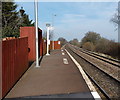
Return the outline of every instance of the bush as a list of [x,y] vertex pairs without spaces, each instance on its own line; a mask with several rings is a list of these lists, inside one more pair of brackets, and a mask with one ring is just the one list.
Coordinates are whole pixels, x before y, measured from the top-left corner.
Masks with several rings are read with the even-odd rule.
[[103,38],[100,36],[101,35],[95,32],[87,32],[83,38],[80,44],[80,47],[84,48],[84,49],[97,52],[106,54],[112,56],[112,57],[120,59],[120,43],[115,42],[111,40],[105,39],[107,38]]
[[106,53],[107,54],[116,58],[119,58],[120,60],[120,52],[119,54],[120,50],[120,43],[116,43],[112,41],[110,41],[107,48]]
[[100,38],[101,40],[101,38],[100,34],[99,34],[95,32],[87,32],[83,38],[81,42],[82,44],[82,45],[87,42],[90,42],[94,44],[94,46],[97,42],[97,40],[98,42]]
[[113,41],[108,40],[104,38],[100,39],[96,45],[95,50],[97,52],[103,53],[111,56],[115,58],[116,58],[120,59],[120,52],[119,54],[120,50],[120,43],[117,43]]
[[110,41],[104,38],[101,38],[97,43],[95,47],[95,51],[98,52],[103,53],[107,53],[107,49],[109,42]]
[[95,47],[93,44],[94,43],[88,42],[87,42],[83,44],[82,48],[90,51],[94,51]]

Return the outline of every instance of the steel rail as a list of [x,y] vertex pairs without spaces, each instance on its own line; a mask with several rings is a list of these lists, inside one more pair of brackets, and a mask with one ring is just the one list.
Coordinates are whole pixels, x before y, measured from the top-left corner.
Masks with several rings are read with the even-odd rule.
[[106,98],[106,99],[111,100],[110,96],[107,94],[105,90],[101,87],[100,86],[88,73],[84,70],[84,71],[89,78],[97,87],[100,91]]
[[[120,67],[120,64],[115,64],[115,63],[120,63],[120,61],[119,60],[111,59],[111,58],[107,58],[107,57],[105,57],[98,54],[96,54],[92,52],[83,49],[83,50],[80,50],[80,48],[78,48],[81,52],[85,53],[85,54],[88,54],[89,56],[91,56],[101,60],[105,62],[115,66]],[[115,63],[111,62],[111,61],[114,61]],[[97,56],[99,56],[98,58]],[[101,59],[100,57],[102,57]],[[104,60],[103,58],[105,58]],[[108,62],[107,60],[109,60]],[[96,56],[95,56],[96,55]],[[106,59],[106,60],[105,60]]]
[[102,70],[96,66],[96,65],[85,58],[74,51],[70,49],[72,48],[69,48],[70,50],[78,56],[80,57],[90,64],[95,67],[108,76],[119,83],[120,83],[120,81],[107,73]]

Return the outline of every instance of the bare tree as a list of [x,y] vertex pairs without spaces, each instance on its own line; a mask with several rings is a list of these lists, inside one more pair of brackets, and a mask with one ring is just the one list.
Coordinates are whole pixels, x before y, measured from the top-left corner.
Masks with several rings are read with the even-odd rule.
[[117,26],[119,26],[120,24],[120,0],[118,3],[118,10],[117,8],[116,12],[113,16],[110,21],[112,22]]
[[120,43],[120,0],[118,3],[118,10],[117,8],[116,12],[113,17],[110,21],[114,23],[116,28],[117,31],[118,29],[118,40]]
[[99,33],[89,31],[89,33],[88,31],[82,39],[81,42],[82,45],[87,42],[90,42],[94,44],[95,46],[96,44],[99,40],[101,38],[100,34],[97,34]]
[[[53,33],[51,30],[49,34],[49,39],[52,40],[53,40],[53,36],[54,38]],[[44,30],[43,37],[45,40],[47,37],[47,32],[48,31]]]

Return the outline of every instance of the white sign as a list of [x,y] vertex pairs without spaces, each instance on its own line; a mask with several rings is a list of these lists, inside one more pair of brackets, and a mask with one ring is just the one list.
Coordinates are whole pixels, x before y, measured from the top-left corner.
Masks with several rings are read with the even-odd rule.
[[46,40],[43,41],[46,42]]
[[48,44],[50,45],[50,40],[48,40]]
[[58,41],[58,44],[60,44],[60,41]]

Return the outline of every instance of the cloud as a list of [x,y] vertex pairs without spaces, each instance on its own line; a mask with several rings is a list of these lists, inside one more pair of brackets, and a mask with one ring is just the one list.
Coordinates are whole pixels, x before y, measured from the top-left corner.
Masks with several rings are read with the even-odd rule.
[[[118,41],[118,33],[115,29],[114,25],[111,23],[110,24],[110,19],[113,15],[117,7],[117,3],[81,3],[77,3],[72,5],[71,6],[72,10],[77,12],[72,12],[71,10],[72,13],[63,14],[61,19],[58,25],[57,24],[55,30],[56,36],[55,34],[56,38],[61,37],[61,36],[67,38],[65,39],[70,40],[77,37],[79,39],[77,40],[81,40],[84,37],[85,33],[89,31],[93,31],[98,33],[103,37],[117,41]],[[66,5],[69,6],[69,4]]]
[[[57,26],[56,27],[56,33],[57,33],[56,37],[60,37],[61,36],[65,37],[69,40],[70,40],[77,37],[79,41],[80,40],[84,37],[85,33],[89,31],[93,31],[98,33],[102,35],[101,36],[106,38],[109,39],[115,40],[118,41],[118,32],[113,30],[115,29],[113,25],[113,24],[110,23],[110,19],[114,13],[114,10],[116,10],[112,8],[115,8],[111,6],[111,8],[100,11],[98,10],[97,9],[94,15],[96,17],[89,17],[91,14],[86,13],[86,15],[80,14],[67,14],[63,15],[63,17],[60,22],[61,24]],[[104,8],[106,8],[105,6]]]
[[70,40],[77,37],[79,41],[80,40],[84,37],[85,33],[89,31],[93,31],[98,33],[103,37],[114,40],[118,41],[118,33],[115,29],[114,25],[111,23],[110,24],[110,19],[113,15],[116,10],[117,6],[117,3],[75,3],[73,4],[67,4],[66,8],[67,7],[71,6],[72,9],[71,12],[63,14],[61,20],[58,20],[59,22],[58,26],[57,24],[56,27],[55,32],[57,33],[56,36],[56,38],[61,36],[66,37],[66,39]]
[[118,41],[118,35],[117,31],[114,31],[114,26],[107,21],[103,19],[99,20],[91,20],[87,19],[81,20],[82,19],[78,20],[77,18],[77,22],[75,19],[75,23],[73,20],[71,24],[68,19],[68,23],[67,20],[65,25],[65,23],[62,25],[63,24],[56,26],[55,30],[57,34],[57,37],[64,36],[62,37],[66,37],[66,39],[70,40],[74,38],[78,38],[80,40],[84,37],[85,33],[89,31],[93,31],[98,33],[103,37],[110,39],[114,39],[114,40]]

